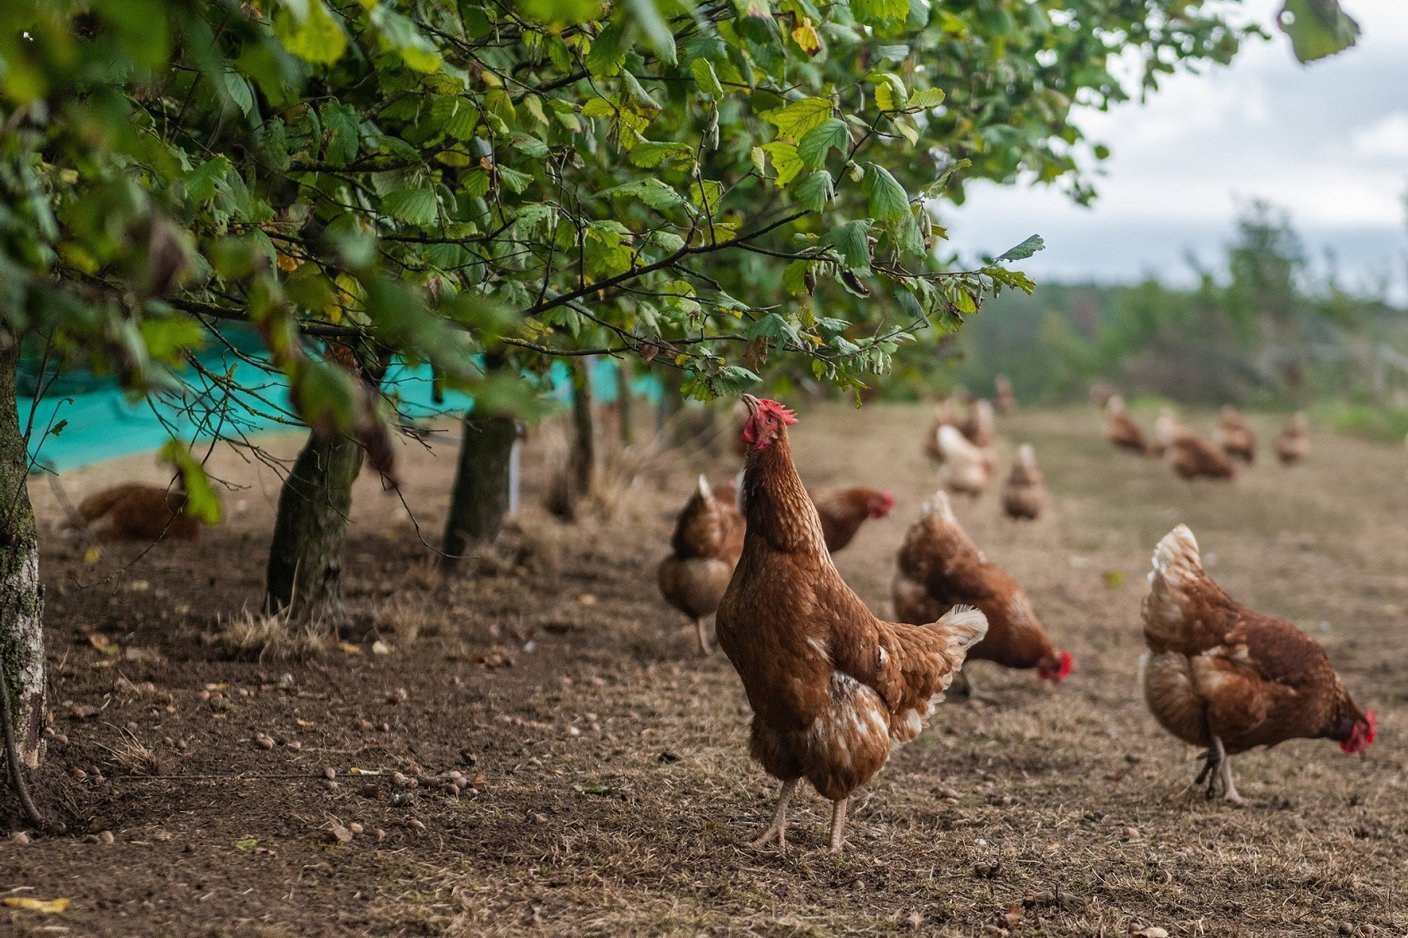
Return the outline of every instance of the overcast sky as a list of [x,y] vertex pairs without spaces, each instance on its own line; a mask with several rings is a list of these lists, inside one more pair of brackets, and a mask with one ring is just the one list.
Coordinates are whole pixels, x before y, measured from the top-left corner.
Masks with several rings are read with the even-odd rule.
[[1125,280],[1152,273],[1172,282],[1188,280],[1187,250],[1214,262],[1231,236],[1238,207],[1258,196],[1286,209],[1313,256],[1333,249],[1346,285],[1371,284],[1391,270],[1395,298],[1408,297],[1408,233],[1401,196],[1408,187],[1408,3],[1403,0],[1342,0],[1363,28],[1359,44],[1348,52],[1304,67],[1294,60],[1288,39],[1272,26],[1281,0],[1247,0],[1240,15],[1253,17],[1274,33],[1271,41],[1249,45],[1231,67],[1168,80],[1147,105],[1127,104],[1107,114],[1085,114],[1078,122],[1093,140],[1106,142],[1114,151],[1096,185],[1101,195],[1092,209],[1076,207],[1054,189],[973,184],[964,207],[944,213],[951,237],[959,248],[998,252],[1038,232],[1049,247],[1021,267],[1039,278]]

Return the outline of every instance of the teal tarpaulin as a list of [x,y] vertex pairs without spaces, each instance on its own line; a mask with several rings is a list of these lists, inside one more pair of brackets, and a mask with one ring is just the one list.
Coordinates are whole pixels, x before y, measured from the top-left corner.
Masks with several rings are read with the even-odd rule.
[[[131,401],[108,380],[64,381],[62,393],[52,391],[36,404],[32,397],[19,399],[19,424],[25,428],[34,414],[29,449],[33,465],[62,471],[113,458],[157,450],[172,434],[190,444],[225,437],[298,429],[287,422],[287,388],[280,377],[232,356],[224,360],[217,356],[202,363],[211,373],[230,374],[234,382],[250,390],[249,394],[232,396],[204,387],[198,375],[185,374],[193,389],[188,395],[164,394]],[[422,421],[472,408],[472,397],[446,390],[442,404],[433,400],[430,367],[395,364],[388,372],[383,389],[392,396],[407,420]],[[616,402],[618,391],[615,362],[601,357],[591,363],[593,400],[603,403]],[[572,394],[567,367],[555,361],[550,372],[555,396],[566,403]],[[663,389],[655,376],[643,375],[632,381],[632,393],[658,402]]]

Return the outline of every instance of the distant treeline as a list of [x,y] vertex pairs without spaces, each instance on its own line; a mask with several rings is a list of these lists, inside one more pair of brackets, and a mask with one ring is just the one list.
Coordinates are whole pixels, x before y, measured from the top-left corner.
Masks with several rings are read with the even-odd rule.
[[1256,203],[1238,223],[1237,235],[1217,270],[1198,270],[1199,286],[1189,289],[1172,288],[1152,279],[1135,285],[1041,283],[1034,296],[1010,293],[989,302],[963,329],[953,345],[961,356],[952,373],[955,380],[980,393],[990,393],[995,375],[1008,374],[1022,399],[1051,402],[1084,398],[1093,383],[1106,383],[1130,395],[1154,395],[1188,403],[1299,406],[1329,398],[1403,405],[1408,394],[1408,315],[1381,300],[1352,296],[1338,286],[1333,271],[1312,279],[1299,238],[1279,212]]

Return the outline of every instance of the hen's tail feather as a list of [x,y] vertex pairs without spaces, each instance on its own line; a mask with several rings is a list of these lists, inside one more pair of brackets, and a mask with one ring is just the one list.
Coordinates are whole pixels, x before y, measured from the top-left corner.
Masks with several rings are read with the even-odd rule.
[[1150,591],[1143,604],[1143,615],[1146,640],[1152,650],[1159,651],[1180,645],[1186,630],[1184,607],[1188,601],[1190,588],[1204,576],[1198,544],[1191,530],[1181,523],[1159,542],[1153,554],[1149,577]]
[[955,605],[931,627],[947,631],[949,635],[948,654],[957,656],[959,664],[969,650],[986,635],[989,627],[985,614],[975,607],[966,605]]

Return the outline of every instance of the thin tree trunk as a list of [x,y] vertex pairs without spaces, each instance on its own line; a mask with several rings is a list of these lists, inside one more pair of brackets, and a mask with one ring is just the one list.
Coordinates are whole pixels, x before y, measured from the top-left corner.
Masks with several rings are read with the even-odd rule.
[[667,441],[672,444],[678,441],[673,424],[682,407],[683,398],[680,389],[679,373],[674,369],[664,369],[662,380],[662,392],[657,415],[657,433],[669,431]]
[[629,366],[624,359],[616,362],[618,410],[620,426],[620,441],[623,446],[629,446],[634,443],[635,437],[632,419],[631,376]]
[[[40,765],[44,754],[43,730],[48,718],[45,690],[45,656],[42,626],[43,593],[39,578],[39,558],[37,530],[27,490],[28,458],[17,412],[16,374],[20,353],[18,339],[7,330],[0,329],[0,692],[5,696],[0,711],[8,720],[5,737],[19,764],[32,770]],[[15,766],[8,770],[18,779]]]
[[468,412],[462,422],[462,440],[443,546],[442,567],[453,567],[461,558],[470,542],[490,543],[499,535],[505,515],[511,510],[511,471],[517,432],[514,420],[503,416],[478,416]]
[[[345,619],[340,585],[347,522],[352,502],[352,486],[359,475],[365,454],[358,441],[344,435],[325,437],[311,432],[280,492],[266,575],[266,608],[307,621],[321,620],[336,628]],[[358,354],[363,377],[371,386],[379,385],[388,361],[362,349]]]
[[591,361],[583,361],[572,368],[572,419],[573,431],[569,461],[569,480],[571,484],[573,502],[589,494],[593,489],[595,472],[595,446],[590,379]]

